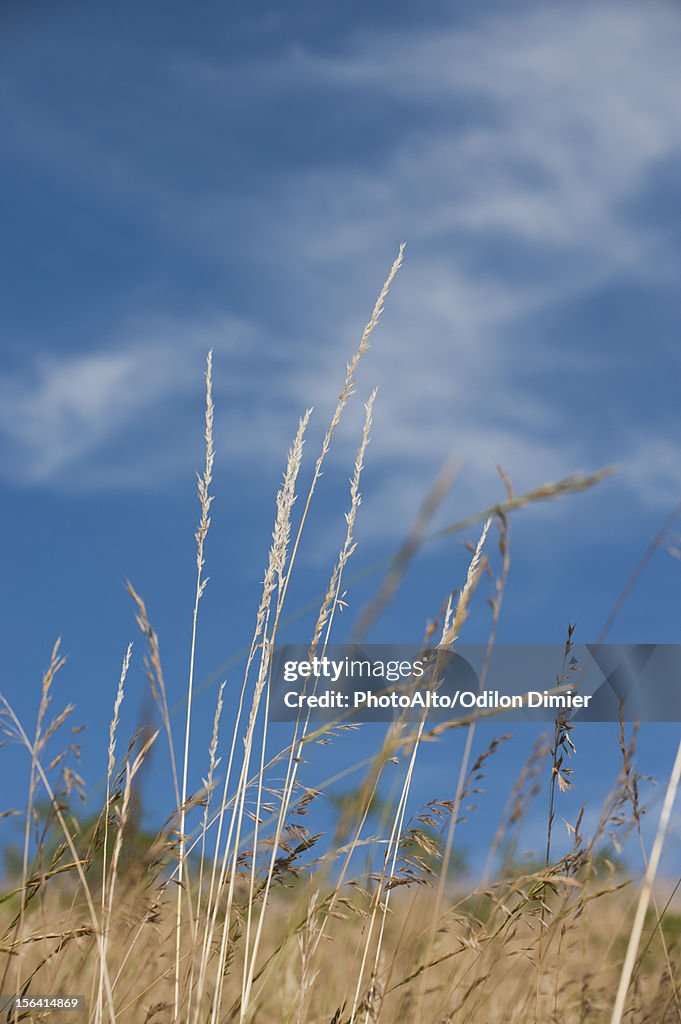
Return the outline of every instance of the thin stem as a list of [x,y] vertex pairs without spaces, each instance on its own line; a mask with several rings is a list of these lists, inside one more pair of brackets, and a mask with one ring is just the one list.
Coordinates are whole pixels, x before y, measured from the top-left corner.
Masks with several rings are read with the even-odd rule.
[[610,1024],[621,1024],[630,983],[653,886],[681,775],[681,739],[677,748],[675,760],[669,780],[660,817],[656,836],[640,894],[616,997]]

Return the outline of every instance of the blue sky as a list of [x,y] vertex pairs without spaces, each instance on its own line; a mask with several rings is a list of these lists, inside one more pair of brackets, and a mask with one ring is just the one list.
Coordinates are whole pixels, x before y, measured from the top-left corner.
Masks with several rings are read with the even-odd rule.
[[[594,3],[384,4],[177,4],[6,4],[0,16],[0,109],[4,268],[1,281],[0,450],[4,691],[29,715],[56,634],[70,656],[54,701],[74,700],[83,736],[83,775],[101,778],[103,745],[122,652],[136,632],[122,583],[128,577],[145,597],[159,634],[172,698],[179,702],[186,680],[193,590],[194,473],[202,459],[202,386],[206,351],[215,349],[216,497],[206,555],[211,582],[201,611],[199,675],[206,679],[248,641],[268,546],[276,489],[298,417],[309,404],[315,407],[307,450],[311,461],[358,336],[401,240],[408,252],[330,460],[301,559],[291,610],[323,588],[344,528],[342,515],[364,397],[379,384],[358,532],[357,570],[389,552],[404,534],[425,490],[447,456],[461,458],[462,470],[438,517],[441,526],[501,497],[496,463],[508,470],[518,489],[617,462],[620,472],[596,491],[519,514],[513,524],[513,566],[500,638],[559,642],[574,620],[582,641],[592,640],[647,541],[681,495],[679,375],[680,280],[681,16],[675,3]],[[467,555],[456,538],[425,550],[391,612],[376,626],[375,639],[419,641],[425,621],[464,575]],[[681,563],[660,550],[618,620],[612,640],[677,641]],[[673,735],[648,729],[642,740],[652,773],[668,770]],[[197,748],[202,752],[216,691],[207,685],[197,706]],[[138,655],[131,679],[126,725],[138,721],[144,684]],[[350,616],[370,592],[375,577],[350,592]],[[164,766],[160,753],[149,789],[160,805]],[[289,628],[289,639],[304,640],[310,617]],[[483,613],[471,621],[470,640],[484,636]],[[590,740],[594,773],[603,765]]]

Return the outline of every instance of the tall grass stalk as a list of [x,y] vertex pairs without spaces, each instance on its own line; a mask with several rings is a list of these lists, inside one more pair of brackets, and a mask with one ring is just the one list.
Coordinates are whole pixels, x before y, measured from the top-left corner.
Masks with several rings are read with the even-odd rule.
[[611,1018],[611,1024],[621,1024],[641,936],[665,839],[681,776],[681,741],[679,741],[674,762],[667,787],[656,834],[637,905],[636,914],[633,922]]
[[[221,892],[226,874],[232,834],[236,834],[227,903],[227,923],[223,926],[215,985],[217,996],[213,1001],[212,1024],[215,1024],[217,1009],[222,988],[222,972],[228,937],[228,927],[236,875],[236,862],[254,724],[264,686],[268,664],[266,656],[269,646],[273,643],[301,538],[315,490],[334,435],[346,406],[355,389],[355,374],[360,361],[369,349],[369,339],[379,321],[390,286],[402,263],[404,250],[402,245],[380,292],[371,316],[364,329],[358,348],[347,366],[344,383],[318,457],[291,553],[286,574],[284,576],[283,534],[278,534],[275,526],[275,542],[263,592],[263,597],[256,621],[256,636],[267,626],[271,597],[275,587],[275,569],[279,580],[279,592],[274,624],[269,638],[262,643],[262,655],[244,747],[244,760],[226,846],[222,858],[222,864],[217,892]],[[291,510],[280,505],[278,519],[287,543]],[[244,687],[254,651],[254,645],[247,664]],[[205,953],[202,962],[206,959],[209,943],[204,942]],[[309,417],[309,411],[305,418],[305,426]],[[299,433],[302,451],[302,433]]]
[[[259,644],[261,653],[245,737],[243,759],[226,842],[222,857],[220,876],[216,891],[211,926],[216,921],[218,899],[228,876],[227,904],[221,937],[215,977],[212,1019],[214,1024],[220,1003],[236,878],[238,857],[246,797],[248,776],[255,728],[268,673],[271,640],[267,633],[272,597],[285,568],[290,530],[290,519],[295,497],[295,485],[302,457],[303,436],[309,419],[309,411],[301,420],[294,444],[290,452],[283,486],[278,497],[278,508],[271,551],[263,589],[263,596],[257,619],[252,652],[247,663],[242,693],[247,683],[251,665],[257,649],[256,639],[262,630],[262,639]],[[229,768],[231,769],[234,746],[231,747]]]
[[[25,823],[22,868],[21,903],[17,934],[20,934],[23,928],[26,903],[26,889],[27,885],[30,842],[36,786],[39,772],[39,760],[43,746],[42,730],[51,697],[51,688],[57,674],[64,665],[66,659],[59,654],[60,639],[56,640],[52,651],[48,668],[43,676],[40,703],[36,723],[35,734],[31,752],[32,761],[29,776],[29,787]],[[18,979],[20,966],[20,962],[17,958],[16,966]]]
[[[40,759],[40,749],[30,740],[13,709],[3,694],[0,694],[0,704],[16,732],[17,737],[31,755],[32,765],[35,771],[35,779],[40,778],[73,860],[73,866],[78,876],[86,902],[94,935],[97,937],[97,945],[103,976],[106,999],[111,1024],[115,1024],[116,1020],[111,983],[104,953],[103,938],[89,885],[83,868],[83,864],[64,816],[63,810],[56,796]],[[50,665],[51,669],[60,662],[55,657],[59,646],[55,647]],[[44,684],[42,705],[46,703],[45,693],[47,688]],[[26,888],[22,884],[22,894]],[[35,733],[39,738],[39,729]]]
[[[228,912],[231,908],[236,870],[236,861],[245,793],[244,787],[248,769],[254,724],[268,668],[267,649],[273,645],[302,534],[320,475],[334,435],[348,401],[355,392],[355,374],[360,361],[369,349],[369,340],[382,314],[389,289],[402,263],[405,245],[401,245],[399,251],[381,290],[371,315],[363,331],[359,346],[346,368],[345,379],[329,426],[323,440],[321,451],[318,457],[293,546],[286,575],[283,574],[284,560],[279,562],[279,592],[274,623],[268,640],[263,643],[263,652],[245,744],[244,766],[239,787],[242,793],[240,809],[235,808],[232,820],[237,822],[232,872],[228,897]],[[223,962],[226,948],[228,927],[223,928],[219,962]],[[216,978],[216,991],[220,993],[222,986],[222,971]],[[212,1024],[215,1024],[215,1016],[219,999],[214,1001]],[[243,992],[251,989],[247,982]]]
[[[373,407],[377,393],[375,389],[366,404],[363,430],[350,487],[351,499],[350,509],[346,514],[346,533],[345,540],[333,573],[330,587],[318,618],[313,637],[312,649],[316,651],[320,633],[326,622],[326,637],[323,650],[325,650],[334,615],[339,602],[344,568],[355,549],[354,528],[361,499],[360,482],[372,424]],[[301,742],[296,745],[295,736],[292,744],[272,848],[256,935],[249,961],[248,931],[245,945],[248,967],[242,991],[241,1021],[246,1019],[256,961],[280,840],[289,810],[308,722],[306,719]],[[262,757],[256,816],[256,828],[259,819],[261,787],[264,765],[266,722],[263,734]],[[249,905],[249,925],[254,882],[255,857],[251,874],[251,885]]]
[[[128,646],[123,661],[113,711],[112,719],[110,723],[104,815],[104,835],[102,851],[102,882],[101,901],[102,955],[100,959],[100,971],[97,998],[97,1024],[102,1020],[104,984],[104,965],[106,961],[113,896],[113,888],[107,877],[107,862],[111,800],[111,789],[115,764],[116,740],[120,711],[124,695],[125,681],[128,673],[133,646],[131,641]],[[111,892],[111,896],[107,904],[107,892]]]
[[[179,866],[177,886],[176,919],[176,949],[174,994],[175,1018],[179,1019],[180,997],[180,950],[182,930],[182,906],[184,890],[186,836],[185,831],[189,753],[199,604],[207,583],[203,576],[204,562],[204,547],[210,524],[210,509],[213,499],[210,493],[215,455],[213,438],[214,410],[212,395],[212,349],[208,354],[205,378],[206,386],[205,411],[205,463],[203,475],[197,474],[197,485],[201,514],[195,537],[197,546],[196,566],[197,570],[192,624],[182,780],[179,826]],[[191,914],[191,898],[188,879],[186,898]]]

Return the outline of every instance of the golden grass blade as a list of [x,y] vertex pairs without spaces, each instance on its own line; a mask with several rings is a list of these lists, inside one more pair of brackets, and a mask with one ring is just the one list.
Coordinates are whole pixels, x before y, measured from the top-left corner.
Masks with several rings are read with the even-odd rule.
[[668,783],[655,838],[640,894],[627,948],[614,1005],[610,1024],[621,1024],[632,974],[634,969],[638,949],[656,875],[681,775],[681,741],[679,741],[675,759]]
[[[179,863],[176,910],[176,949],[174,994],[175,1018],[179,1019],[180,997],[180,950],[182,930],[182,902],[185,891],[185,829],[190,736],[192,711],[199,604],[207,582],[203,577],[205,540],[210,526],[210,510],[213,498],[210,494],[215,455],[213,438],[214,410],[212,394],[212,350],[208,352],[205,378],[206,384],[205,411],[205,463],[203,475],[197,475],[199,504],[201,511],[199,525],[196,532],[197,554],[196,562],[197,571],[192,625],[184,748],[179,829],[180,837],[178,857]],[[191,895],[187,885],[186,896],[192,930],[194,926],[191,908]]]

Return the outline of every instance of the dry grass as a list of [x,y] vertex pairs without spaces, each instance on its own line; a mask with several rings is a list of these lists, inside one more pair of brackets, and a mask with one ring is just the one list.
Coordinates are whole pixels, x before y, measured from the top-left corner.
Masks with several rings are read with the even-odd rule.
[[[84,994],[88,1002],[87,1021],[202,1024],[234,1021],[264,1024],[345,1024],[404,1021],[521,1024],[681,1021],[676,965],[679,922],[656,897],[655,876],[681,768],[677,758],[642,888],[627,882],[598,852],[611,831],[636,831],[643,847],[635,739],[620,722],[622,769],[592,835],[583,834],[581,815],[571,826],[572,848],[556,859],[552,838],[557,801],[571,779],[566,756],[576,754],[568,720],[558,717],[552,742],[536,746],[513,786],[478,886],[450,877],[461,808],[505,737],[499,737],[473,760],[476,721],[467,721],[463,759],[447,773],[459,782],[446,800],[432,800],[412,819],[407,814],[416,763],[423,740],[436,743],[452,724],[392,722],[375,752],[364,750],[364,774],[343,811],[335,843],[325,842],[305,826],[330,779],[312,789],[301,782],[301,765],[310,743],[356,744],[357,731],[341,724],[311,728],[300,716],[284,749],[273,752],[269,741],[269,688],[271,659],[303,530],[336,430],[355,388],[355,375],[403,257],[401,249],[352,358],[297,521],[297,484],[310,410],[301,419],[277,499],[272,543],[244,675],[236,697],[219,688],[202,791],[188,793],[195,663],[214,462],[211,357],[206,373],[206,460],[198,485],[197,567],[186,712],[178,760],[158,643],[144,600],[128,585],[147,650],[146,669],[162,722],[159,733],[137,735],[120,756],[117,734],[131,653],[128,647],[113,702],[104,804],[96,822],[82,823],[72,812],[70,793],[82,783],[70,766],[68,741],[63,755],[45,764],[46,743],[67,729],[70,708],[46,722],[56,677],[63,665],[57,644],[46,672],[33,739],[3,696],[1,711],[6,737],[28,749],[30,762],[23,848],[0,909],[2,992]],[[509,570],[508,514],[534,501],[556,498],[595,484],[603,473],[542,486],[516,498],[507,479],[507,500],[451,528],[485,522],[460,591],[425,628],[424,645],[439,633],[439,646],[448,650],[458,639],[477,586],[493,564],[488,549],[496,533],[501,572],[493,581],[491,650]],[[369,399],[351,481],[345,535],[309,642],[312,650],[323,653],[344,600],[344,578],[355,548],[354,530],[361,503],[361,479],[371,432],[375,390]],[[157,837],[143,836],[134,813],[135,778],[161,732],[169,748],[171,813]],[[508,855],[501,875],[491,880],[497,851],[512,848],[531,800],[545,786],[549,806],[545,863],[531,874],[519,874]],[[375,599],[360,620],[360,634],[386,606],[425,535],[425,527],[455,474],[449,465],[436,483]],[[390,818],[370,833],[370,812],[388,770],[400,779]],[[38,1011],[10,1012],[7,1020],[43,1019]],[[228,695],[231,719],[223,722]]]

